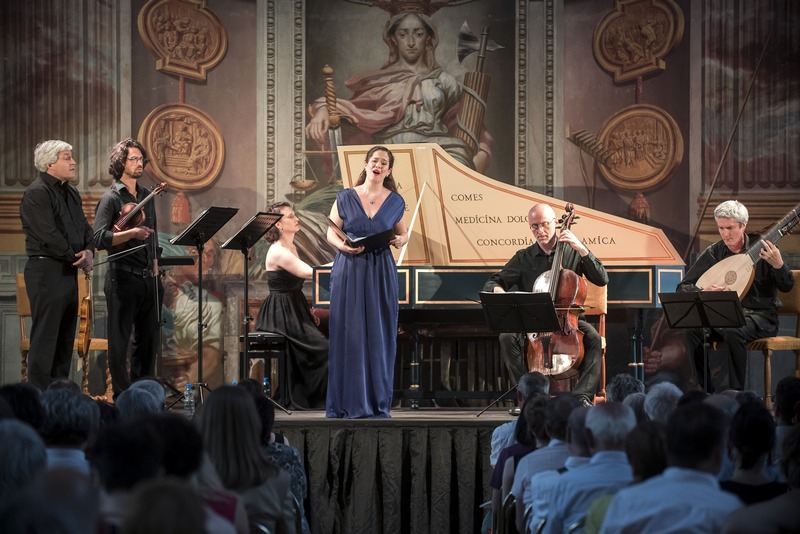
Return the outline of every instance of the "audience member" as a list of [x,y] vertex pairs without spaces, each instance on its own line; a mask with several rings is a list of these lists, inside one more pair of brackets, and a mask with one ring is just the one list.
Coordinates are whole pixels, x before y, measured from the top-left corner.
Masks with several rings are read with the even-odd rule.
[[106,532],[121,530],[131,505],[133,491],[136,486],[144,481],[155,478],[161,474],[162,458],[162,445],[151,428],[132,422],[120,422],[102,429],[89,455],[90,462],[98,476],[102,490],[100,506],[100,515],[101,531]]
[[14,495],[30,483],[38,473],[44,470],[47,464],[47,455],[44,442],[38,433],[27,423],[14,419],[0,420],[0,481],[0,503],[6,502]]
[[205,532],[236,532],[243,534],[248,533],[248,524],[243,502],[233,493],[223,489],[221,485],[210,487],[200,483],[196,475],[201,467],[204,456],[202,438],[196,426],[184,416],[167,412],[148,415],[139,421],[151,428],[160,441],[162,452],[162,471],[165,476],[179,480],[185,486],[192,486],[202,501],[206,512],[205,519]]
[[709,394],[702,390],[697,389],[685,392],[678,401],[678,406],[681,406],[697,402],[701,402],[708,398]]
[[647,392],[644,404],[644,409],[649,419],[659,421],[666,424],[670,414],[674,411],[683,393],[676,385],[669,382],[662,382],[655,385]]
[[201,532],[215,533],[220,531],[208,530],[208,524],[204,522],[204,510],[202,501],[196,493],[187,491],[184,483],[176,479],[168,478],[155,478],[143,482],[137,486],[132,495],[129,509],[124,520],[122,532],[126,534],[149,534],[157,532],[161,534],[193,534]]
[[[535,395],[549,395],[550,381],[545,375],[539,372],[527,372],[522,375],[516,387],[516,400],[517,406],[521,407],[526,399]],[[511,420],[496,427],[492,434],[491,442],[490,463],[493,467],[496,465],[500,452],[514,442],[514,437],[516,424],[516,420]]]
[[131,421],[152,414],[156,414],[162,411],[163,405],[163,400],[160,405],[159,402],[149,391],[142,387],[134,388],[131,387],[116,395],[115,402],[119,415],[120,421]]
[[17,419],[27,423],[36,431],[40,430],[44,417],[44,413],[41,401],[41,391],[35,386],[28,382],[21,382],[19,383],[0,386],[0,398],[3,398],[11,407]]
[[667,425],[667,446],[669,467],[661,474],[628,488],[619,491],[610,504],[601,528],[601,533],[676,533],[681,532],[710,533],[719,532],[724,519],[728,514],[742,505],[737,497],[720,489],[715,476],[721,467],[724,450],[726,419],[720,410],[705,403],[680,406],[669,417]]
[[166,397],[164,387],[161,383],[154,379],[150,378],[142,378],[130,384],[132,388],[137,388],[142,389],[150,393],[156,400],[162,411],[165,407]]
[[759,401],[746,404],[740,407],[732,419],[729,432],[728,449],[734,465],[734,471],[731,478],[720,483],[721,488],[736,495],[747,505],[770,499],[786,492],[787,488],[786,484],[774,481],[766,472],[770,454],[773,448],[775,439],[775,423],[770,413]]
[[200,413],[199,422],[204,444],[212,463],[225,487],[241,496],[244,501],[251,530],[261,525],[273,532],[279,531],[293,534],[297,532],[299,520],[296,516],[290,486],[290,475],[269,461],[260,443],[261,426],[252,396],[244,388],[229,386],[220,386],[208,397]]
[[520,459],[519,464],[514,474],[514,481],[511,491],[516,500],[516,510],[515,521],[517,525],[523,525],[525,509],[524,498],[531,479],[534,475],[543,471],[558,469],[563,467],[570,453],[566,439],[567,429],[569,417],[573,410],[581,406],[581,398],[565,393],[560,393],[547,402],[544,417],[544,425],[549,441],[536,451]]
[[[662,473],[666,469],[668,462],[666,427],[662,422],[646,420],[638,424],[628,435],[625,440],[625,450],[633,475],[633,485],[642,482]],[[600,531],[606,512],[615,495],[610,494],[599,497],[592,502],[586,517],[586,521],[583,530],[584,534],[595,534]]]
[[303,534],[310,534],[310,527],[306,517],[304,504],[307,494],[307,482],[306,473],[298,450],[290,445],[273,441],[275,435],[272,431],[275,419],[275,409],[273,403],[263,395],[254,396],[257,411],[262,424],[261,442],[269,460],[289,473],[291,478],[291,491],[301,519]]
[[10,405],[4,399],[0,397],[0,420],[5,419],[16,419],[14,412]]
[[616,402],[621,402],[629,395],[633,393],[645,393],[645,386],[643,382],[628,373],[621,373],[614,376],[610,382],[606,386],[607,401]]
[[542,533],[560,533],[582,524],[593,500],[599,496],[614,493],[632,481],[632,471],[624,450],[626,436],[636,426],[636,418],[632,410],[623,404],[615,402],[607,402],[591,407],[586,417],[585,428],[587,440],[592,456],[587,464],[567,471],[555,482]]
[[57,389],[67,389],[77,394],[81,394],[82,392],[78,384],[68,378],[62,377],[54,379],[47,387],[46,391]]
[[758,403],[763,405],[763,401],[759,395],[755,391],[749,390],[738,391],[735,397],[735,399],[740,406],[751,403]]
[[[556,470],[548,470],[535,474],[531,479],[525,491],[523,498],[524,513],[523,520],[530,532],[538,532],[540,524],[544,522],[552,495],[553,487],[562,473],[585,465],[589,462],[591,455],[586,437],[585,426],[586,416],[590,408],[582,405],[572,411],[568,420],[566,438],[569,454],[563,466]],[[516,528],[521,531],[520,524]]]
[[60,468],[48,469],[39,475],[28,490],[30,496],[35,500],[44,499],[45,506],[55,514],[72,533],[96,533],[99,511],[99,491],[90,475],[78,473],[73,468]]
[[[257,380],[251,378],[247,378],[237,383],[237,386],[247,391],[256,398],[262,397],[267,398],[264,392],[263,387]],[[270,429],[269,439],[268,443],[274,443],[283,444],[289,446],[290,444],[287,438],[282,434],[273,432],[275,431]],[[273,424],[274,422],[274,416],[273,418]]]
[[638,424],[639,423],[649,419],[645,411],[644,405],[646,398],[646,393],[631,393],[621,402],[628,407],[634,412]]
[[779,468],[782,456],[783,444],[785,437],[793,426],[800,422],[800,377],[790,375],[780,380],[776,386],[774,409],[776,424],[776,437],[775,446],[773,450],[772,459],[773,468],[777,468],[780,474],[780,480],[783,480],[782,476],[782,472]]
[[800,425],[795,424],[785,436],[782,454],[781,468],[791,490],[773,499],[739,509],[728,516],[724,523],[722,531],[726,534],[772,534],[800,532],[800,481]]
[[90,440],[96,433],[99,427],[100,415],[98,406],[89,398],[68,388],[47,389],[41,398],[45,416],[40,433],[47,447],[47,469],[58,467],[69,468],[87,476],[91,473],[89,462],[86,458],[85,449]]

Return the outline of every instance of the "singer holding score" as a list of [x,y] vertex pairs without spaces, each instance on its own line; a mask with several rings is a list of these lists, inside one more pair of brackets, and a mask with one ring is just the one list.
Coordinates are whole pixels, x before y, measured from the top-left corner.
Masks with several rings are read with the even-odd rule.
[[383,245],[368,251],[363,247],[353,248],[332,229],[328,229],[327,240],[338,250],[331,270],[329,340],[329,376],[326,409],[326,417],[346,418],[389,417],[392,400],[398,314],[398,290],[396,265],[389,246],[399,248],[408,242],[408,231],[403,219],[406,204],[399,194],[392,173],[394,157],[387,147],[375,146],[368,151],[364,167],[354,187],[338,192],[328,218],[351,238],[368,237],[394,228],[394,237]]
[[[160,338],[159,309],[163,291],[158,274],[157,249],[157,222],[154,204],[148,201],[139,207],[145,217],[120,228],[118,222],[123,217],[124,211],[140,205],[148,196],[148,190],[138,184],[148,160],[145,148],[136,140],[128,137],[115,145],[110,156],[109,173],[115,180],[97,204],[94,225],[94,237],[97,248],[115,255],[145,244],[129,254],[121,254],[111,261],[106,275],[104,288],[107,304],[107,331],[109,343],[108,359],[115,398],[139,378],[153,374]],[[133,343],[129,376],[127,365],[127,350],[133,331]]]

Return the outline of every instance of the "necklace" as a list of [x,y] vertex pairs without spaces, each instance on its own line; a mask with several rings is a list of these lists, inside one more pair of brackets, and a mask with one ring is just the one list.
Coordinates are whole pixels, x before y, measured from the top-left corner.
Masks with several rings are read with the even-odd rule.
[[367,194],[369,205],[374,205],[376,201],[382,197],[383,193],[382,191],[373,196],[371,196],[365,191],[366,196]]

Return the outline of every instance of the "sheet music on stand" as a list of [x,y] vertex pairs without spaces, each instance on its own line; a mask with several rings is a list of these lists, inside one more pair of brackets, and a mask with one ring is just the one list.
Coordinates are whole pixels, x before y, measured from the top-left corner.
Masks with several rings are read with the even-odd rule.
[[491,331],[498,333],[502,332],[521,333],[552,332],[559,329],[559,321],[553,301],[549,293],[545,292],[538,293],[528,292],[505,292],[501,293],[485,292],[480,292],[480,298],[486,321]]
[[235,234],[224,243],[221,247],[222,249],[241,250],[250,248],[270,229],[283,217],[283,214],[271,212],[258,212]]

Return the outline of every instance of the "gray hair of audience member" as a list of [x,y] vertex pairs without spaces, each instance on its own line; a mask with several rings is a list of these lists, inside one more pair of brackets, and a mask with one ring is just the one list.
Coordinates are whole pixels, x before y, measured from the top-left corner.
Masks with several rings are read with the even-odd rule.
[[728,423],[728,418],[720,409],[705,402],[680,406],[670,416],[667,423],[667,442],[669,462],[669,466],[702,470],[714,474],[718,472],[722,464],[724,453],[723,447]]
[[775,394],[775,416],[778,423],[785,425],[792,425],[799,422],[800,416],[800,377],[790,375],[783,378],[777,383]]
[[0,420],[0,474],[0,502],[4,502],[19,490],[31,482],[39,472],[45,469],[47,460],[45,444],[40,435],[28,424],[15,419]]
[[626,436],[636,426],[636,418],[632,409],[619,402],[604,402],[589,408],[585,423],[588,442],[593,452],[597,450],[623,450]]
[[627,373],[621,373],[614,376],[611,381],[607,384],[606,389],[607,400],[610,401],[622,402],[627,396],[633,393],[644,393],[645,389],[644,383],[640,380]]
[[119,420],[129,421],[151,414],[160,412],[162,410],[163,402],[160,406],[158,400],[148,391],[142,388],[129,388],[121,393],[114,401],[119,413]]
[[714,210],[714,219],[721,218],[732,219],[741,225],[747,223],[749,219],[749,214],[747,208],[741,203],[735,200],[730,200],[720,203]]
[[622,402],[622,403],[632,409],[638,422],[641,422],[649,419],[644,407],[646,396],[644,393],[630,393]]
[[567,434],[566,438],[570,448],[570,453],[574,456],[582,456],[587,457],[591,454],[586,437],[585,428],[586,417],[590,409],[588,406],[579,406],[570,413],[567,425]]
[[37,170],[45,173],[49,165],[56,162],[60,152],[73,150],[72,145],[60,140],[49,140],[38,144],[34,150],[34,165]]
[[566,441],[567,427],[569,418],[571,413],[581,405],[579,400],[571,394],[567,393],[559,393],[548,401],[545,411],[545,425],[547,432],[551,439],[556,439],[562,441]]
[[44,419],[40,433],[48,447],[56,446],[78,448],[84,446],[93,434],[99,428],[100,418],[100,410],[94,401],[88,397],[65,388],[56,388],[45,392],[42,396],[42,403],[44,411]]
[[800,490],[800,425],[795,424],[789,431],[784,438],[782,451],[781,468],[786,478],[787,483],[792,490]]
[[636,425],[626,438],[625,443],[625,452],[632,469],[635,481],[640,482],[662,473],[666,468],[668,464],[666,425],[658,421],[644,420]]
[[676,408],[683,393],[676,385],[669,382],[662,382],[655,385],[647,392],[644,404],[644,409],[649,419],[659,421],[665,424],[670,415]]
[[517,385],[517,390],[520,396],[523,400],[531,396],[540,394],[549,395],[550,381],[542,372],[535,371],[533,372],[526,372],[521,376]]
[[734,452],[733,456],[738,462],[739,467],[746,470],[754,467],[761,457],[766,457],[774,448],[776,437],[775,422],[769,411],[759,402],[749,402],[738,409],[731,421],[729,433],[729,443]]
[[142,389],[150,393],[156,400],[162,409],[165,403],[165,394],[164,385],[153,379],[144,378],[132,383],[130,389]]

